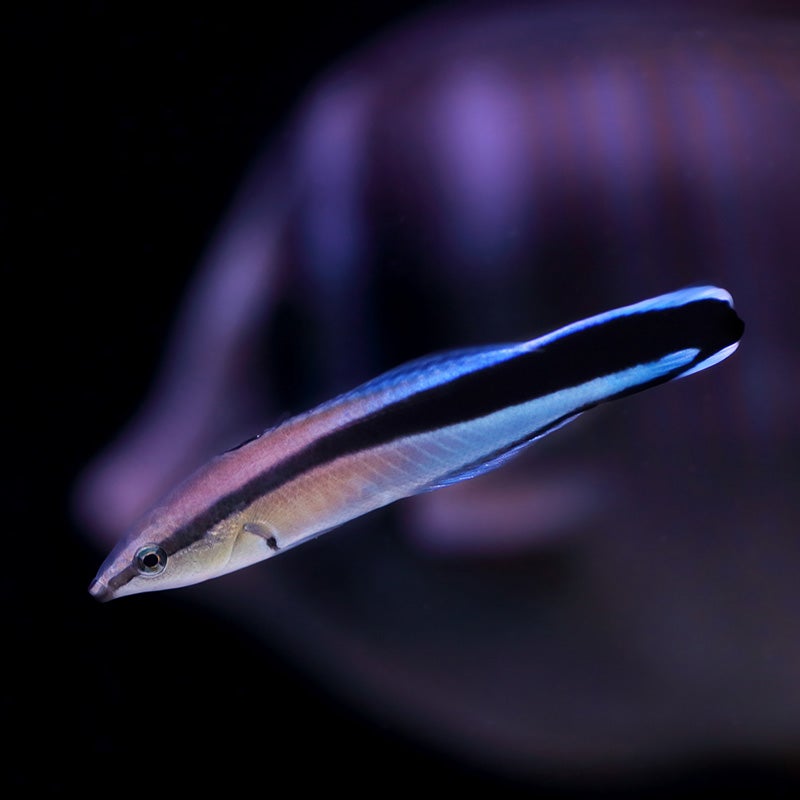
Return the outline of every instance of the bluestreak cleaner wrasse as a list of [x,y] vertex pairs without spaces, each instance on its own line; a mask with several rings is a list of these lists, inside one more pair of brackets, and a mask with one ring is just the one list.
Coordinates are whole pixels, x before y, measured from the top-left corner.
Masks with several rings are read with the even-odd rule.
[[103,563],[89,590],[98,600],[197,583],[251,565],[399,499],[467,479],[494,468],[538,438],[562,426],[593,406],[705,369],[725,359],[736,349],[745,326],[734,311],[731,295],[719,288],[708,286],[681,290],[591,317],[530,341],[447,352],[412,361],[290,420],[211,460],[178,486],[122,540]]

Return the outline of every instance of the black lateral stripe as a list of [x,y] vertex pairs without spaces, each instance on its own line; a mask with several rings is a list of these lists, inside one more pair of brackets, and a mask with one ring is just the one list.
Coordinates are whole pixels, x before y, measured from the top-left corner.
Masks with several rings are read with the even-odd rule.
[[139,574],[137,569],[131,564],[129,564],[109,579],[107,583],[108,590],[112,593],[128,583],[133,578]]
[[304,472],[341,457],[407,437],[486,416],[490,413],[642,364],[651,363],[678,351],[695,347],[699,352],[692,364],[613,395],[624,396],[667,381],[739,340],[745,326],[727,302],[711,298],[705,298],[679,306],[623,315],[561,337],[540,348],[462,376],[403,399],[324,436],[217,501],[207,510],[161,543],[169,555],[200,538],[208,529]]

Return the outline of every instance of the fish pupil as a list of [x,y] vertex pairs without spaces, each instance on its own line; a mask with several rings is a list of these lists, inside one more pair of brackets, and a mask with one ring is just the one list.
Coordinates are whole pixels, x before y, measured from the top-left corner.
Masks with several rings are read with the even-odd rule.
[[142,560],[145,567],[149,569],[152,569],[158,566],[159,562],[159,556],[155,553],[151,553],[144,556]]

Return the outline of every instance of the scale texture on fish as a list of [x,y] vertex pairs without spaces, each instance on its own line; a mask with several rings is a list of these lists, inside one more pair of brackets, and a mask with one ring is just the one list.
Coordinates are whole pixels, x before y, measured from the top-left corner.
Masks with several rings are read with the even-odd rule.
[[731,296],[721,288],[707,286],[684,289],[591,317],[530,341],[453,351],[429,356],[396,368],[211,460],[175,489],[128,533],[103,563],[89,590],[98,600],[197,583],[251,565],[396,500],[470,478],[494,468],[539,437],[553,431],[591,407],[704,369],[726,359],[737,347],[745,326],[734,310]]

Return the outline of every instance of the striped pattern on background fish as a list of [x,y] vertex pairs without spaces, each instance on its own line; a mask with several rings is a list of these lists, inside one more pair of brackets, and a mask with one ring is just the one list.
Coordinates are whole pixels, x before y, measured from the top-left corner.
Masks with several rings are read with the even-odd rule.
[[598,404],[697,372],[723,360],[736,349],[744,327],[727,292],[714,286],[684,289],[585,319],[530,341],[437,354],[406,364],[306,413],[293,418],[209,462],[177,488],[115,547],[89,588],[100,601],[127,594],[189,585],[245,567],[401,498],[470,478],[496,467],[519,450]]

